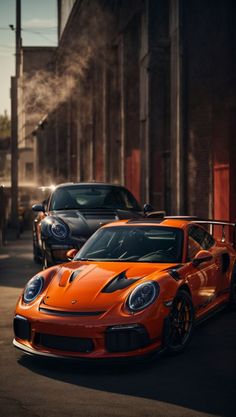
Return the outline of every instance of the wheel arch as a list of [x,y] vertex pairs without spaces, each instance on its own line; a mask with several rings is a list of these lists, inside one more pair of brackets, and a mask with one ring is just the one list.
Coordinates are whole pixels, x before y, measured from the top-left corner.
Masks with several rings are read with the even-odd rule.
[[178,291],[177,292],[181,290],[184,290],[185,291],[192,297],[191,291],[187,283],[185,283],[181,284],[178,288]]
[[[169,354],[173,354],[180,353],[189,343],[191,339],[195,317],[194,310],[190,288],[186,282],[185,282],[178,287],[178,288],[171,307],[170,312],[164,320],[163,326],[162,341],[162,345],[164,350]],[[189,326],[189,332],[188,337],[185,341],[185,343],[175,347],[170,345],[171,340],[171,336],[173,329],[173,322],[171,317],[174,306],[174,302],[178,295],[184,296],[185,300],[189,303],[188,306],[188,314],[189,316],[186,323],[190,323]]]

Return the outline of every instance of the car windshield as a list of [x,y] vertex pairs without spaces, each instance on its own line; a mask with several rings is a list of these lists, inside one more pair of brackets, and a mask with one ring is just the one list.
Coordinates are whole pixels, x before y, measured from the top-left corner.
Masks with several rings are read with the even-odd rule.
[[114,186],[83,185],[82,185],[77,186],[69,186],[56,189],[51,198],[49,210],[88,209],[110,209],[133,210],[141,210],[137,202],[131,193],[126,189],[122,187]]
[[100,229],[90,238],[76,255],[75,260],[89,260],[110,262],[111,261],[163,263],[172,263],[181,262],[182,258],[182,251],[183,233],[181,229],[157,226],[130,226],[121,226],[107,227]]

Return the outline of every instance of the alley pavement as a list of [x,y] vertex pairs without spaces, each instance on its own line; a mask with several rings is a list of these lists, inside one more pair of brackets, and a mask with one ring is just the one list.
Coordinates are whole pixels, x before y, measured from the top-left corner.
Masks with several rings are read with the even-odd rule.
[[8,233],[6,245],[0,247],[0,417],[106,417],[236,417],[236,312],[231,313],[224,311],[196,328],[192,343],[184,354],[171,357],[162,357],[150,363],[105,366],[98,364],[83,364],[68,360],[57,360],[28,356],[23,354],[12,346],[13,333],[12,324],[16,302],[26,282],[42,268],[33,262],[31,231],[25,231],[17,240],[13,233]]

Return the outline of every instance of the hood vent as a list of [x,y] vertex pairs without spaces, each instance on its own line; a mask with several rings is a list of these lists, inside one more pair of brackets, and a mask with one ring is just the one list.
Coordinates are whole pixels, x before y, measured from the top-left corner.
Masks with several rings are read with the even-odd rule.
[[116,220],[117,218],[117,214],[114,212],[101,212],[94,210],[94,212],[91,212],[83,213],[83,217],[86,219],[112,219]]
[[73,272],[72,273],[70,276],[69,281],[70,283],[74,281],[74,280],[82,271],[83,270],[79,269]]
[[111,293],[118,290],[123,289],[129,286],[141,278],[127,278],[126,275],[126,271],[124,271],[119,274],[119,275],[115,277],[105,286],[101,292],[104,293]]

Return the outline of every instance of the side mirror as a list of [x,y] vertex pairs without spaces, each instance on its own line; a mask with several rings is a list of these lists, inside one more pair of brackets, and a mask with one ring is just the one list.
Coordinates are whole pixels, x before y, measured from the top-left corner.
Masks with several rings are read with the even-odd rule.
[[146,216],[148,214],[146,213],[152,212],[154,210],[151,204],[147,203],[145,203],[143,207],[143,211]]
[[66,255],[68,260],[71,261],[72,261],[76,254],[77,254],[78,250],[76,249],[69,249],[71,250],[67,251]]
[[193,266],[198,267],[201,263],[211,261],[213,258],[212,254],[208,251],[206,250],[202,250],[197,253],[192,262]]
[[43,204],[36,204],[32,206],[32,210],[38,212],[45,212],[45,208]]

